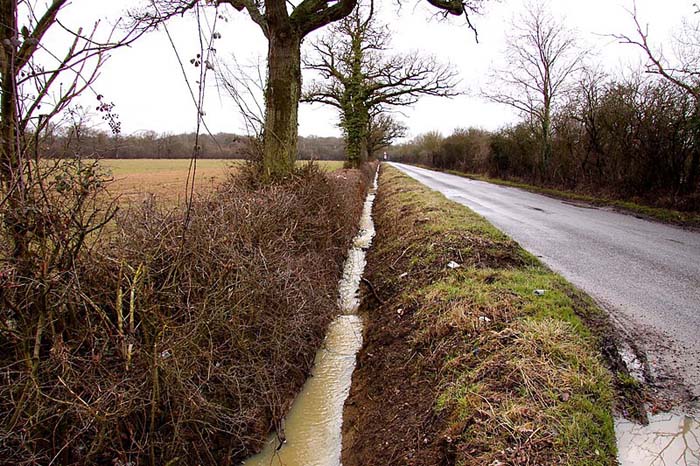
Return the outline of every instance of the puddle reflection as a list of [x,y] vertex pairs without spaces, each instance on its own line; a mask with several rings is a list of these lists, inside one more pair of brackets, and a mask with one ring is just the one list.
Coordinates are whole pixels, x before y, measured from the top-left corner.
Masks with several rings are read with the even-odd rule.
[[700,466],[700,422],[692,417],[670,413],[664,413],[649,417],[650,422],[648,426],[642,426],[626,420],[616,420],[616,431],[619,454],[618,458],[622,466]]

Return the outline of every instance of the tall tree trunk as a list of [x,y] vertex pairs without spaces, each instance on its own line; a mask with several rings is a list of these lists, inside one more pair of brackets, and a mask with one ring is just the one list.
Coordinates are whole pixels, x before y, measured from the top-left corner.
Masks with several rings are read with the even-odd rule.
[[551,116],[551,111],[548,103],[545,103],[544,115],[542,121],[542,141],[543,145],[542,150],[542,159],[541,163],[542,177],[546,181],[549,177],[549,165],[552,155],[552,139]]
[[268,44],[268,79],[266,91],[266,112],[264,130],[264,141],[262,165],[263,169],[263,179],[268,180],[284,178],[293,172],[295,161],[297,157],[298,127],[298,109],[301,90],[301,67],[300,53],[301,39],[297,33],[286,28],[284,32],[277,32],[271,31]]
[[0,97],[0,187],[0,197],[4,199],[8,207],[7,212],[3,220],[4,227],[13,241],[13,257],[20,259],[26,255],[28,250],[26,219],[22,212],[23,202],[23,167],[21,161],[20,135],[18,133],[18,121],[17,106],[18,92],[17,88],[15,63],[18,46],[17,17],[17,0],[0,0],[0,74],[2,95]]
[[345,136],[346,156],[346,166],[349,168],[359,168],[363,163],[367,161],[367,152],[368,148],[367,143],[367,129],[368,113],[365,107],[356,101],[346,107],[344,112],[343,123]]
[[352,33],[351,48],[352,52],[350,81],[346,86],[344,125],[346,136],[346,148],[347,158],[346,165],[350,168],[359,168],[367,159],[367,132],[369,120],[369,114],[365,104],[366,99],[365,90],[365,78],[362,67],[364,57],[363,44],[365,29],[360,25],[359,17],[354,19],[356,23],[356,28]]
[[18,153],[16,132],[17,128],[17,95],[15,69],[14,65],[17,48],[17,29],[16,25],[17,5],[17,0],[0,0],[0,74],[2,95],[0,99],[0,153],[1,161],[0,176],[2,176],[2,184],[5,189],[11,184],[11,177],[17,166]]
[[369,149],[368,141],[369,135],[369,113],[363,103],[361,111],[362,111],[362,117],[360,122],[359,122],[362,126],[362,130],[359,151],[359,163],[357,168],[368,161]]

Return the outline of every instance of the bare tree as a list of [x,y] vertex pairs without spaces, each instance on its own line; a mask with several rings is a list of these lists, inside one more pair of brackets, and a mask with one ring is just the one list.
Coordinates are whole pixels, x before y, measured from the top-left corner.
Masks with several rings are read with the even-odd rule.
[[654,48],[649,39],[649,28],[640,25],[635,1],[633,7],[630,13],[636,28],[636,36],[632,37],[624,34],[612,35],[623,43],[633,45],[641,49],[647,60],[647,71],[658,76],[669,82],[692,99],[694,105],[691,117],[694,148],[687,174],[683,187],[684,192],[693,192],[700,181],[700,22],[697,15],[700,14],[700,9],[695,5],[696,10],[690,18],[684,18],[680,32],[674,40],[675,57],[668,59],[660,48]]
[[367,134],[367,152],[369,157],[374,157],[381,150],[390,146],[396,139],[404,137],[407,129],[405,125],[395,120],[392,115],[382,112],[376,114],[370,115]]
[[574,34],[552,16],[547,10],[544,2],[529,4],[525,12],[513,23],[512,33],[507,37],[506,56],[507,68],[494,70],[493,79],[497,84],[494,88],[482,90],[482,94],[490,100],[510,106],[518,110],[536,126],[542,142],[541,169],[545,171],[552,154],[552,115],[557,105],[565,94],[575,75],[581,68],[585,53],[576,46]]
[[589,173],[594,168],[598,177],[603,178],[605,159],[605,152],[603,140],[603,132],[600,111],[608,86],[607,82],[608,78],[606,74],[599,69],[591,68],[584,68],[576,86],[574,94],[569,102],[570,110],[567,114],[579,123],[581,129],[585,134],[585,138],[581,148],[584,155],[580,159],[580,168],[584,177],[590,177]]
[[[106,38],[99,40],[100,22],[87,29],[70,30],[58,20],[62,9],[68,4],[68,0],[54,0],[47,5],[40,1],[1,0],[0,6],[0,85],[2,92],[0,100],[0,185],[3,197],[2,204],[8,203],[9,209],[4,219],[4,226],[10,233],[14,258],[24,257],[28,250],[28,237],[31,233],[26,215],[22,214],[38,180],[32,170],[32,164],[38,171],[38,142],[41,131],[48,128],[52,119],[63,112],[75,98],[92,86],[109,50],[129,44],[139,36],[136,30],[120,31],[118,22],[108,29]],[[113,112],[113,104],[106,101],[102,95],[95,93],[97,102],[96,106],[115,132],[119,132],[120,124]],[[46,40],[47,31],[61,29],[69,41],[61,52]],[[121,37],[115,40],[114,36],[119,29]]]
[[378,117],[389,108],[415,104],[422,95],[447,97],[456,95],[457,73],[451,66],[441,64],[432,56],[423,57],[416,52],[403,55],[388,55],[389,35],[386,26],[380,24],[374,19],[372,7],[366,10],[358,7],[352,14],[332,27],[328,34],[312,44],[313,53],[304,59],[305,68],[319,72],[323,79],[315,81],[306,89],[302,97],[303,101],[327,104],[338,109],[340,113],[340,125],[345,135],[347,158],[350,166],[357,166],[367,159],[372,125],[377,129]]
[[[356,5],[358,0],[303,0],[296,2],[285,0],[149,0],[151,8],[137,14],[137,18],[145,28],[154,27],[174,16],[182,14],[202,3],[215,5],[228,4],[238,11],[246,11],[252,21],[260,27],[268,42],[267,65],[267,82],[265,92],[265,110],[262,167],[262,178],[267,179],[285,178],[293,170],[297,152],[298,128],[298,106],[301,93],[301,42],[308,34],[349,15]],[[446,15],[464,16],[471,28],[470,14],[479,12],[482,4],[487,0],[427,0],[428,3]]]

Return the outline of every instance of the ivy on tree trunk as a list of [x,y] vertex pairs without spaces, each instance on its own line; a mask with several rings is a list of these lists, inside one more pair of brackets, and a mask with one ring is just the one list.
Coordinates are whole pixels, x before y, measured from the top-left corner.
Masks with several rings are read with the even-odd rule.
[[313,53],[305,59],[305,68],[317,71],[325,79],[311,83],[302,96],[304,101],[328,104],[338,109],[345,142],[346,166],[356,168],[366,161],[377,148],[377,144],[386,146],[394,138],[403,134],[402,127],[392,120],[387,113],[391,108],[412,105],[425,95],[447,97],[456,95],[456,72],[448,65],[439,64],[432,56],[424,57],[417,53],[402,55],[389,55],[390,43],[386,28],[377,22],[372,8],[364,9],[358,7],[353,13],[332,27],[329,34],[312,43]]

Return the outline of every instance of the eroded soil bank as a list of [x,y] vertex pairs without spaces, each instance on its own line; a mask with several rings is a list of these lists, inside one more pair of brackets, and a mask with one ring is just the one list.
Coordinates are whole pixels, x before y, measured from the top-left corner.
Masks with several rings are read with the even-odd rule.
[[[605,314],[585,297],[473,212],[450,201],[390,168],[383,168],[375,212],[377,237],[368,257],[367,277],[373,290],[367,294],[365,344],[359,355],[351,392],[345,407],[343,465],[348,466],[375,464],[430,465],[458,464],[471,465],[538,464],[616,465],[616,452],[613,413],[618,388],[635,384],[622,364],[611,371],[605,367],[603,353],[607,344],[609,353],[616,353],[613,342],[607,341],[597,327],[606,328]],[[634,411],[640,404],[632,403],[623,410]]]

